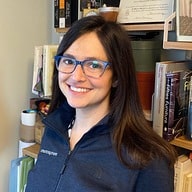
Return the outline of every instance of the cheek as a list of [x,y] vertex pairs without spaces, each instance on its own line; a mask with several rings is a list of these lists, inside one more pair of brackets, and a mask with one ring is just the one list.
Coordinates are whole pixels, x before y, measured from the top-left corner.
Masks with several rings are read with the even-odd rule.
[[58,75],[58,81],[60,89],[62,89],[64,85],[64,84],[67,79],[68,78],[66,74],[60,73]]

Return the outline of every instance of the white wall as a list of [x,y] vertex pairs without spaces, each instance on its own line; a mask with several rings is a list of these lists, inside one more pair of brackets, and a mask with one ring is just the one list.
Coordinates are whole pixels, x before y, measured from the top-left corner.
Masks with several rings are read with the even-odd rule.
[[33,49],[35,45],[45,44],[51,42],[52,34],[52,1],[46,0],[31,0],[33,1],[19,0],[16,1],[12,0],[0,0],[0,73],[0,192],[8,192],[8,183],[10,163],[11,160],[17,157],[18,147],[18,142],[20,118],[20,111],[29,107],[29,99],[31,96],[31,86],[33,63]]

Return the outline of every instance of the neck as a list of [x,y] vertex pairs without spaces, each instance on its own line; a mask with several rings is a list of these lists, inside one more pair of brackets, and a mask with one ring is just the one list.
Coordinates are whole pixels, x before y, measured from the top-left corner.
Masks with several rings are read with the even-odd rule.
[[108,114],[108,109],[99,111],[98,110],[96,111],[81,109],[76,109],[76,117],[74,125],[74,128],[77,129],[85,130],[87,131],[100,121],[102,118]]

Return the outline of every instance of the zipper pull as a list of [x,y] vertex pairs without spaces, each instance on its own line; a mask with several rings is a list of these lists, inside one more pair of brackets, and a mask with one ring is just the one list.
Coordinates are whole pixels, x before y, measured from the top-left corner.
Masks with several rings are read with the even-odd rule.
[[67,165],[67,163],[69,159],[71,153],[71,149],[70,151],[69,149],[67,157],[64,163],[60,172],[61,176],[63,174]]

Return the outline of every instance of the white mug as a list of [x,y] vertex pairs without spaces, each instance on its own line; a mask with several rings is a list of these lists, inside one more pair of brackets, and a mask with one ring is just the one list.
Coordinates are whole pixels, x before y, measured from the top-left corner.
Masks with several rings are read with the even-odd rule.
[[34,126],[36,121],[36,111],[34,110],[24,110],[23,112],[22,110],[21,117],[21,123],[24,125],[30,126]]

